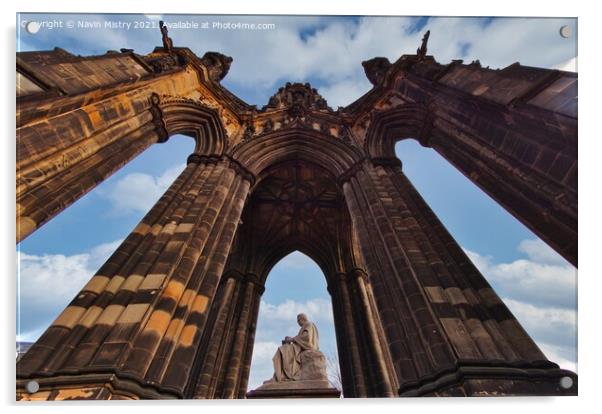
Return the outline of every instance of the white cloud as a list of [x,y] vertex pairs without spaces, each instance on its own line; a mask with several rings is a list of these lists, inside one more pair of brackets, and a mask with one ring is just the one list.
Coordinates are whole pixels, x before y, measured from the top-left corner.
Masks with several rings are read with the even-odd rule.
[[[576,361],[576,348],[559,347],[559,346],[539,342],[538,344],[543,353],[547,356],[548,359],[558,364],[560,368],[572,371],[576,373],[578,372],[578,365]],[[571,355],[571,359],[566,359],[568,358],[561,356],[567,354],[567,353]]]
[[327,102],[334,110],[338,107],[347,105],[366,93],[373,87],[365,77],[360,77],[358,78],[350,78],[335,82],[323,87],[319,88],[319,93],[323,96],[328,97]]
[[577,286],[576,269],[540,240],[522,240],[518,246],[518,250],[526,255],[529,259],[521,259],[508,263],[494,263],[491,257],[487,257],[471,251],[466,252],[475,265],[479,269],[521,324],[550,360],[557,363],[564,369],[576,370],[577,310],[576,298]]
[[519,242],[518,250],[524,253],[532,260],[538,262],[547,264],[560,265],[568,267],[572,267],[570,263],[568,262],[550,247],[539,239],[529,239]]
[[577,310],[537,306],[507,298],[502,298],[505,303],[522,325],[533,337],[537,341],[565,347],[570,347],[575,345],[577,326]]
[[[268,32],[243,38],[229,46],[229,53],[235,58],[227,81],[236,86],[259,85],[266,90],[266,94],[285,80],[298,81],[317,79],[324,84],[318,89],[332,106],[349,104],[365,92],[366,81],[361,62],[376,56],[384,56],[395,62],[402,54],[414,54],[425,31],[430,28],[429,52],[441,63],[448,63],[454,59],[462,58],[469,62],[478,59],[485,67],[502,68],[518,61],[523,64],[551,68],[572,57],[575,53],[574,44],[560,37],[558,30],[561,24],[574,25],[574,20],[507,18],[496,19],[486,26],[481,19],[459,18],[431,18],[420,32],[409,32],[416,21],[411,18],[369,17],[353,22],[349,20],[333,20],[304,39],[299,36],[295,29],[280,25],[276,36]],[[260,51],[255,45],[263,43],[267,46]],[[228,39],[222,39],[221,43],[226,46]],[[348,85],[353,85],[351,89],[343,90]],[[467,48],[467,56],[461,56]]]
[[122,214],[127,214],[135,211],[146,213],[159,199],[167,189],[184,169],[186,164],[182,164],[167,169],[164,173],[157,177],[148,174],[135,172],[126,175],[115,183],[110,189],[98,194],[109,200],[112,204],[112,208],[115,213]]
[[20,322],[18,336],[19,340],[35,340],[67,305],[122,242],[122,240],[102,244],[93,248],[86,252],[68,256],[60,254],[31,255],[23,252],[18,252],[18,315]]
[[265,342],[259,341],[254,344],[253,357],[254,361],[263,362],[269,362],[280,345],[278,343],[270,341]]
[[500,295],[536,305],[542,305],[566,308],[576,308],[577,278],[576,269],[540,241],[536,240],[524,240],[519,245],[519,250],[527,255],[530,259],[521,259],[508,263],[493,263],[491,258],[466,250],[467,254]]
[[559,64],[554,67],[555,69],[564,70],[562,71],[576,72],[578,71],[577,67],[577,56]]
[[260,305],[259,317],[268,321],[284,321],[295,324],[298,313],[305,313],[311,321],[333,321],[332,306],[328,300],[318,298],[303,302],[299,302],[289,299],[282,303],[275,305],[262,301]]
[[271,378],[273,374],[273,365],[272,358],[280,345],[281,344],[271,341],[256,341],[253,348],[253,352],[252,361],[248,386],[248,390],[254,389],[261,385],[265,381]]

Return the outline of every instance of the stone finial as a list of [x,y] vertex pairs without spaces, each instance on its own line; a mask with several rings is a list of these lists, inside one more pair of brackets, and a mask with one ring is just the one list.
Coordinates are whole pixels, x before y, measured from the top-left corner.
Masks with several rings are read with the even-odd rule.
[[379,84],[384,80],[386,73],[391,66],[392,65],[388,59],[384,57],[376,57],[361,63],[364,68],[365,73],[369,81],[375,86]]
[[233,60],[232,57],[224,55],[218,52],[207,52],[201,59],[202,64],[208,69],[209,73],[209,77],[214,81],[219,82],[226,76],[229,71],[231,64]]
[[166,25],[165,26],[164,21],[161,20],[159,23],[160,29],[161,30],[163,47],[166,51],[170,52],[173,47],[173,43],[172,39],[168,36],[168,29]]
[[417,55],[419,58],[423,58],[426,56],[427,50],[427,46],[428,40],[430,36],[430,30],[427,30],[422,39],[421,47],[417,49]]

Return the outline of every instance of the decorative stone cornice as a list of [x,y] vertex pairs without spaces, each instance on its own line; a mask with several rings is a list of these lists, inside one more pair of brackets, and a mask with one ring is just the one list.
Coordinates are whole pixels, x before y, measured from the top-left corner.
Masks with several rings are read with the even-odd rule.
[[228,279],[232,279],[238,282],[245,280],[245,275],[241,272],[235,269],[230,269],[222,275],[221,280],[220,278],[220,283],[226,283]]
[[165,121],[163,117],[163,113],[160,107],[161,99],[159,95],[155,93],[153,93],[150,98],[150,102],[151,104],[149,110],[152,116],[152,122],[155,127],[158,137],[158,143],[163,143],[167,141],[169,137],[169,135]]
[[250,182],[250,186],[253,187],[256,181],[256,176],[248,169],[244,166],[237,160],[228,155],[224,156],[229,160],[230,167],[234,169],[238,175],[242,176],[246,180]]
[[346,272],[336,272],[334,280],[331,281],[333,282],[328,284],[327,289],[331,296],[338,290],[341,283],[346,284],[355,282],[359,278],[363,279],[365,283],[369,283],[369,277],[366,271],[360,268],[353,268]]
[[187,160],[187,164],[193,163],[198,164],[204,163],[205,164],[218,164],[223,159],[222,155],[204,155],[196,153],[193,153],[188,156]]
[[254,284],[257,289],[259,294],[261,295],[265,292],[265,288],[264,284],[259,276],[254,273],[246,273],[245,278],[244,280],[249,283],[250,283]]
[[347,278],[350,280],[355,280],[359,278],[363,279],[365,283],[369,283],[369,277],[367,273],[364,269],[360,268],[353,268],[347,272]]
[[366,158],[362,158],[354,164],[346,171],[337,178],[337,184],[342,188],[344,184],[357,174],[362,168],[364,162],[365,162]]
[[370,159],[372,163],[374,166],[393,167],[402,168],[402,162],[398,158],[384,157],[376,157]]
[[185,65],[186,62],[179,56],[174,54],[166,53],[151,53],[150,55],[144,56],[141,59],[152,69],[155,74],[158,74],[171,71],[179,68]]
[[233,279],[238,283],[245,283],[243,282],[254,284],[259,294],[261,295],[265,292],[265,287],[263,283],[259,277],[255,274],[250,272],[244,273],[238,270],[234,269],[230,269],[223,274],[220,280],[220,284],[226,283],[229,279]]
[[252,187],[255,183],[256,179],[255,175],[238,161],[231,156],[227,154],[219,155],[215,154],[207,155],[195,153],[189,155],[187,159],[187,164],[193,163],[200,164],[202,163],[207,164],[217,164],[221,162],[226,162],[228,165],[228,167],[234,170],[236,174],[242,176],[245,180],[249,181]]

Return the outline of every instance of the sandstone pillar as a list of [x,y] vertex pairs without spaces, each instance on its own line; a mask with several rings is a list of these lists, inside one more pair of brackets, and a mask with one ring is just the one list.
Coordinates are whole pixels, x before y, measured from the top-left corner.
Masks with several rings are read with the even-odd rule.
[[338,273],[337,277],[334,285],[329,286],[333,307],[333,312],[335,320],[335,330],[337,338],[340,369],[344,397],[353,397],[364,398],[369,396],[370,383],[364,372],[362,355],[355,326],[355,321],[351,298],[347,284],[347,277],[346,273]]
[[[475,138],[463,135],[453,138],[448,133],[449,128],[433,130],[428,144],[471,180],[570,262],[577,266],[577,160],[576,146],[563,145],[560,150],[551,138],[545,143],[529,141],[525,139],[516,143],[511,156],[505,153],[505,148],[488,147]],[[540,166],[544,157],[549,159],[547,167]],[[542,173],[541,168],[547,168],[548,173]],[[560,160],[553,165],[555,159]]]
[[[550,393],[558,392],[558,378],[569,374],[548,361],[481,275],[465,256],[458,245],[444,229],[395,163],[388,162],[381,166],[367,161],[344,185],[344,191],[374,291],[375,299],[384,328],[400,388],[400,396],[455,393],[472,396],[470,381],[462,381],[467,369],[480,384],[479,395],[486,395],[501,387],[509,394]],[[539,384],[533,379],[548,378]]]
[[346,273],[340,273],[334,289],[330,288],[333,299],[333,304],[337,334],[338,347],[341,358],[341,367],[344,392],[345,397],[391,397],[396,395],[396,382],[394,370],[382,329],[376,307],[371,296],[371,290],[366,273],[362,269],[355,268]]
[[[44,77],[51,86],[57,82],[64,86],[54,91],[18,98],[17,105],[16,156],[17,242],[23,239],[85,194],[154,143],[166,141],[171,134],[185,133],[198,139],[195,152],[207,155],[223,153],[223,148],[217,149],[212,143],[224,140],[223,126],[215,108],[200,102],[199,96],[210,97],[212,93],[203,87],[203,82],[214,82],[202,77],[204,64],[191,55],[192,59],[180,58],[158,51],[147,59],[152,65],[161,64],[153,70],[141,57],[132,53],[108,54],[101,57],[77,57],[60,50],[48,52],[26,52],[18,56],[18,67],[27,66],[27,73]],[[184,65],[185,61],[196,61],[190,65]],[[188,54],[188,49],[177,53]],[[220,84],[213,85],[220,90]]]
[[203,340],[199,362],[197,366],[198,372],[193,375],[195,382],[191,398],[245,398],[252,356],[253,344],[260,299],[263,289],[256,276],[252,274],[245,275],[236,271],[229,271],[223,278],[211,316],[214,323]]
[[17,241],[21,240],[111,175],[154,143],[164,141],[168,138],[166,130],[162,124],[157,95],[147,95],[118,100],[121,114],[111,107],[112,102],[97,104],[47,120],[44,124],[27,125],[17,130],[17,179],[16,184],[17,206]]
[[[415,138],[424,146],[431,147],[570,262],[577,267],[577,184],[578,170],[577,73],[523,66],[517,63],[500,70],[483,68],[476,62],[466,65],[456,61],[446,65],[439,64],[430,56],[404,56],[393,65],[378,59],[364,62],[368,76],[376,82],[374,89],[359,101],[369,102],[386,91],[395,97],[396,104],[384,104],[390,108],[372,112],[365,148],[372,158],[394,158],[394,142],[401,139]],[[362,113],[357,105],[351,112]]]
[[17,365],[18,387],[23,387],[27,380],[36,378],[46,399],[83,398],[163,398],[184,397],[190,370],[194,363],[207,318],[253,178],[235,162],[226,157],[207,157],[192,155],[184,171],[111,257]]

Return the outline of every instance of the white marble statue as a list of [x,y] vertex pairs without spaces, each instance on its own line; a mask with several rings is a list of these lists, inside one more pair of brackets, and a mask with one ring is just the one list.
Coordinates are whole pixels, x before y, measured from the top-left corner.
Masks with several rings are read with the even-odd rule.
[[297,322],[300,327],[298,334],[292,338],[287,335],[273,357],[274,373],[272,378],[263,384],[280,383],[288,381],[319,380],[326,380],[325,359],[323,355],[319,350],[319,338],[316,325],[310,322],[305,314],[302,313],[297,316]]

